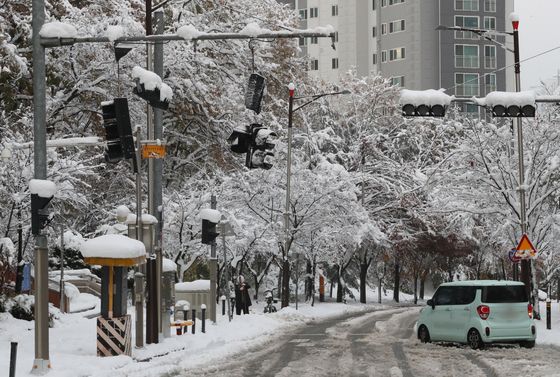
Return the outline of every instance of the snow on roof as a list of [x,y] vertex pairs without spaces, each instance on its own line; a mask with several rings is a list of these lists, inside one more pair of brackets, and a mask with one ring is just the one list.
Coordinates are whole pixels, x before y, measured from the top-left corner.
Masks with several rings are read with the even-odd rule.
[[401,90],[401,94],[399,102],[402,105],[411,104],[415,106],[424,105],[432,106],[438,104],[448,106],[454,98],[454,96],[450,96],[444,93],[444,89],[437,90],[431,89],[419,91],[403,89]]
[[213,223],[217,223],[219,222],[221,218],[221,214],[219,211],[212,209],[202,209],[200,213],[200,217],[204,220],[208,220]]
[[535,106],[535,101],[536,99],[534,91],[510,92],[500,92],[497,91],[488,93],[484,99],[478,99],[477,103],[491,107],[498,105],[506,106],[515,105],[519,106],[530,105]]
[[40,197],[47,198],[53,197],[56,191],[56,186],[54,182],[46,180],[34,179],[29,181],[30,194],[36,194]]
[[191,40],[197,38],[206,33],[201,32],[197,30],[195,26],[188,24],[190,25],[185,25],[178,28],[176,34],[180,37],[186,40]]
[[133,78],[138,79],[141,85],[142,83],[145,89],[152,91],[156,89],[156,88],[160,90],[160,100],[163,101],[167,100],[169,101],[172,99],[173,93],[171,88],[163,82],[161,78],[155,73],[147,70],[139,66],[135,66],[132,71]]
[[39,35],[44,38],[77,38],[77,32],[76,28],[72,25],[64,23],[57,21],[53,21],[55,22],[46,23],[42,26]]
[[123,27],[118,25],[109,25],[106,30],[105,32],[105,36],[107,36],[109,40],[109,41],[113,42],[119,38],[123,37],[125,35],[125,31]]
[[196,281],[188,282],[176,283],[175,286],[176,293],[177,292],[202,291],[206,290],[210,290],[210,280],[194,280]]
[[132,239],[123,235],[115,234],[110,234],[101,236],[88,240],[81,246],[80,251],[83,256],[87,258],[137,258],[135,257],[145,256],[146,252],[144,244],[137,240]]
[[162,271],[165,272],[173,272],[177,271],[177,267],[176,263],[172,261],[173,260],[167,258],[163,258],[162,261]]
[[[158,222],[157,217],[156,219],[153,215],[147,214],[142,214],[142,215],[141,219],[143,224],[157,224]],[[128,224],[136,224],[137,220],[137,215],[133,213],[129,213],[127,217],[125,223]]]

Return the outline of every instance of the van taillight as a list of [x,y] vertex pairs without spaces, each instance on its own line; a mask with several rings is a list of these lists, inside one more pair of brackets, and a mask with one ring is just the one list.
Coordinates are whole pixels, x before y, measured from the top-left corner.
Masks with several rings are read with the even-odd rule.
[[481,305],[477,307],[477,311],[481,319],[485,320],[489,317],[490,311],[490,310],[489,306],[483,305]]
[[527,307],[528,313],[529,318],[533,318],[533,308],[532,304],[529,303]]

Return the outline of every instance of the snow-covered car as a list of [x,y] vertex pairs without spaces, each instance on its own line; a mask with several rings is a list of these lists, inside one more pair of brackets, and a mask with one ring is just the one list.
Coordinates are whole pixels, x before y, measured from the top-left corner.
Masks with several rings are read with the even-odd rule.
[[529,301],[523,282],[486,280],[445,282],[439,286],[432,299],[427,301],[427,306],[421,310],[417,324],[417,335],[421,342],[439,341],[464,343],[475,349],[483,348],[485,343],[519,343],[522,347],[531,348],[535,346],[536,329],[532,316],[533,309]]

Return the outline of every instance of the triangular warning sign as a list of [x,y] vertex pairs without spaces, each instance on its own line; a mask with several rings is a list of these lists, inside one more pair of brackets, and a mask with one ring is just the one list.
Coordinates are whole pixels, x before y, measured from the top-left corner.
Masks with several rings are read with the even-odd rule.
[[517,247],[516,246],[516,250],[523,252],[525,252],[523,254],[527,255],[530,257],[535,257],[536,255],[537,250],[536,249],[531,242],[526,234],[523,234],[523,235]]

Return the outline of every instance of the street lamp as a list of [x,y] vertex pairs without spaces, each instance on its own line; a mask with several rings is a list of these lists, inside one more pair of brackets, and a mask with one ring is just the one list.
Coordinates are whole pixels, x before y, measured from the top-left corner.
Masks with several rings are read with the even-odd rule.
[[[514,54],[515,87],[517,93],[521,91],[520,76],[519,33],[518,35],[519,19],[517,14],[511,13],[510,18],[514,32],[503,32],[491,30],[477,29],[461,27],[451,27],[440,25],[435,30],[444,30],[467,31],[474,33],[500,46],[506,50]],[[517,132],[518,160],[519,185],[520,215],[521,229],[522,235],[527,234],[526,201],[524,179],[523,141],[522,120],[521,116],[515,118]],[[526,258],[521,261],[521,280],[530,291],[531,282],[533,286],[533,302],[537,304],[538,294],[536,283],[536,272],[534,268]],[[513,50],[509,48],[504,44],[491,38],[489,35],[500,35],[504,36],[509,35],[513,37],[514,45]],[[535,305],[535,318],[539,318],[539,312],[538,305]],[[518,280],[517,273],[517,265],[514,264],[514,279]]]
[[[289,296],[288,292],[289,282],[289,269],[288,252],[290,244],[289,230],[290,197],[291,175],[292,132],[293,118],[293,113],[301,109],[311,103],[323,97],[328,96],[346,94],[350,94],[349,90],[317,94],[305,96],[294,96],[295,92],[295,85],[291,83],[288,85],[289,93],[288,126],[287,166],[287,174],[286,195],[286,199],[284,217],[284,229],[285,233],[284,248],[283,273],[283,285],[281,306],[284,307],[288,306],[289,302]],[[294,108],[294,102],[300,100],[308,100],[298,107]]]

